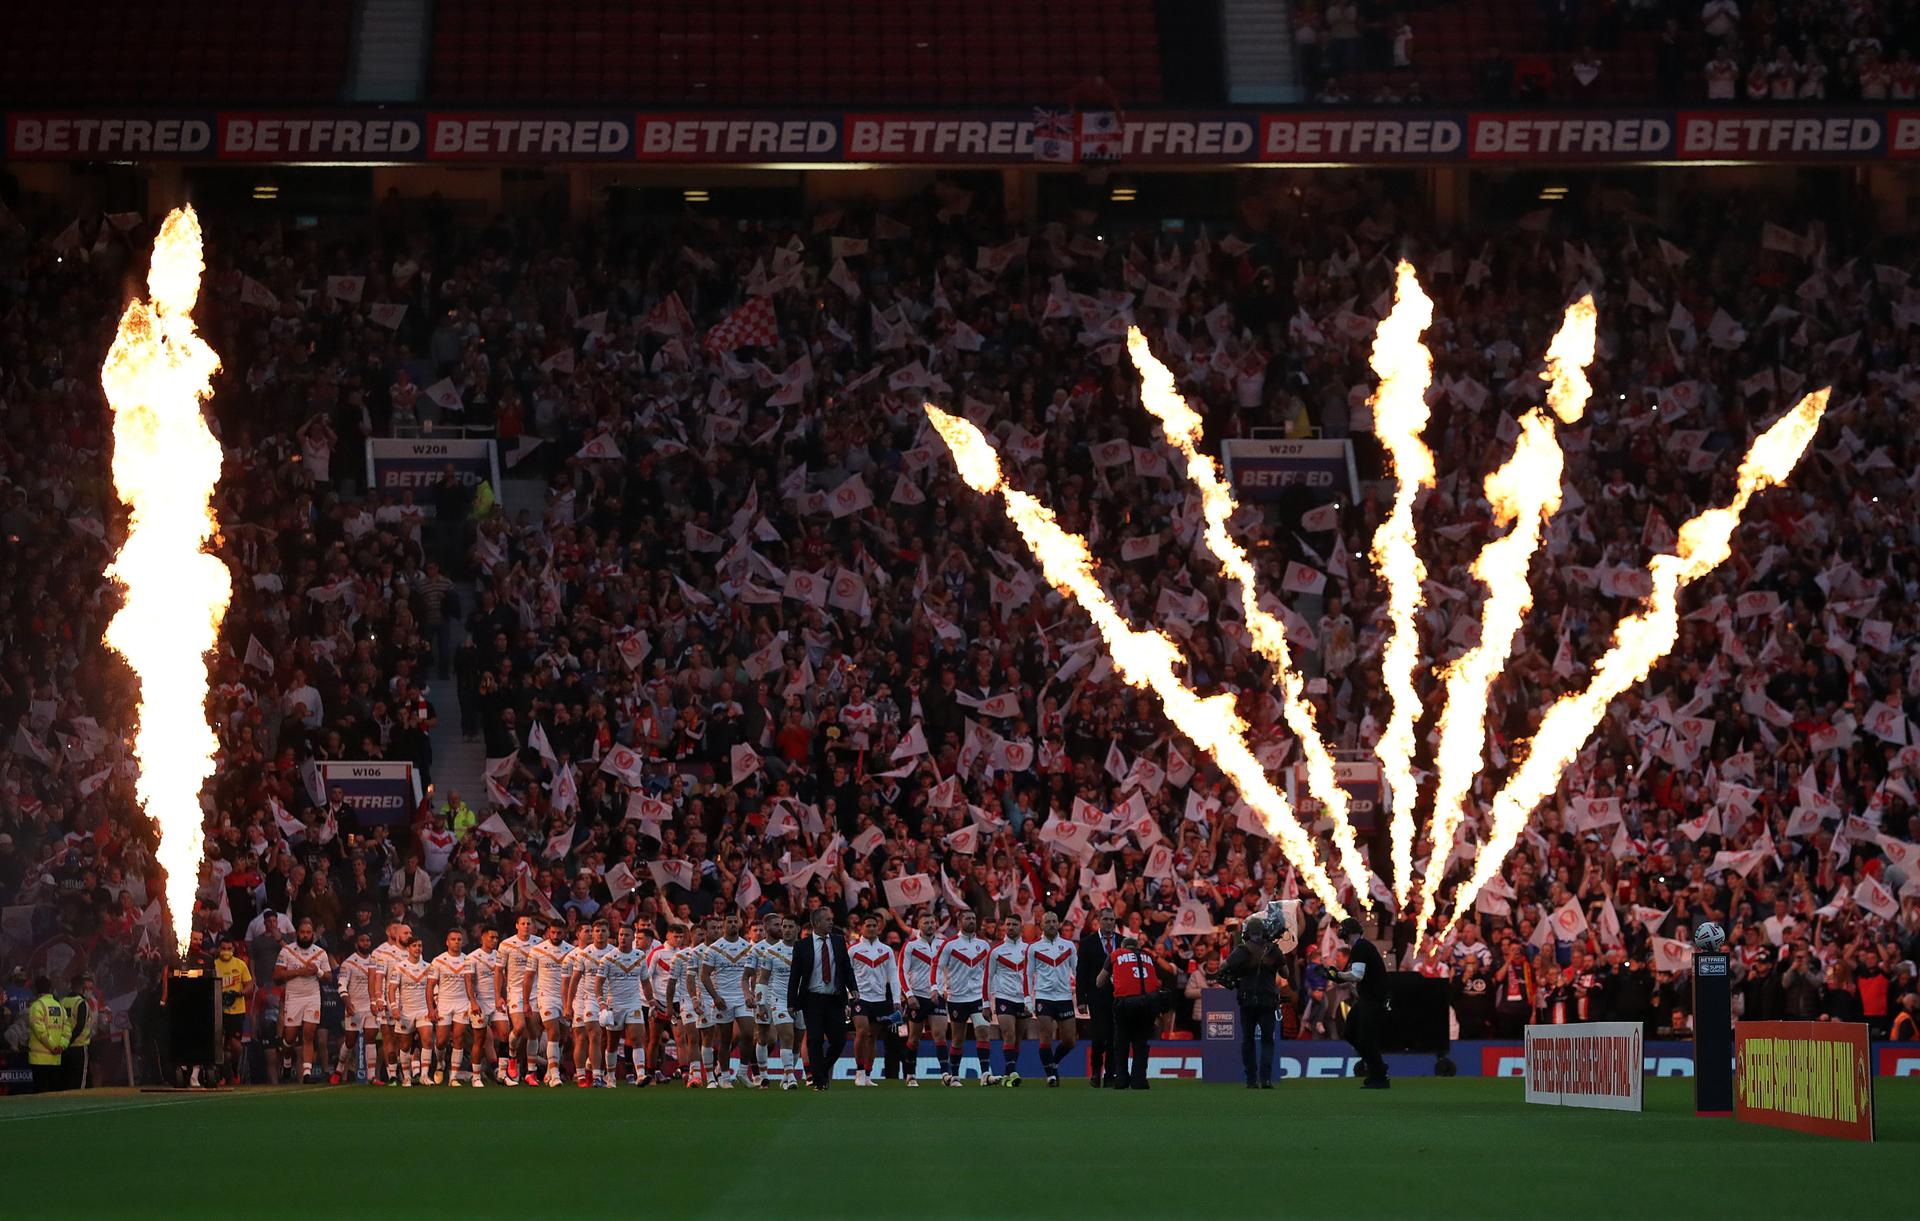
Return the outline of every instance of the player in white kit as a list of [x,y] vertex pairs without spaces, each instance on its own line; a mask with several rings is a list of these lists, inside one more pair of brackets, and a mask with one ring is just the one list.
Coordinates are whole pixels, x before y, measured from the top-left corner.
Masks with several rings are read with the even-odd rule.
[[341,1043],[335,1069],[329,1079],[330,1085],[354,1080],[356,1056],[367,1081],[373,1081],[376,1075],[378,1017],[374,1002],[374,983],[379,969],[371,954],[371,934],[362,930],[356,938],[354,951],[338,965],[336,983],[342,997],[344,1010]]
[[380,1033],[381,1061],[379,1074],[369,1067],[369,1080],[383,1085],[394,1080],[393,1067],[398,1057],[398,1027],[392,1011],[391,998],[392,981],[395,967],[407,957],[406,947],[411,937],[410,928],[403,922],[392,922],[387,926],[386,939],[370,953],[376,967],[370,977],[374,1011]]
[[948,1058],[946,1014],[938,999],[937,963],[940,947],[937,931],[937,919],[931,911],[922,911],[916,922],[916,933],[900,951],[908,1023],[907,1054],[911,1070],[906,1073],[906,1086],[917,1087],[917,1050],[922,1040],[930,1040],[934,1043],[939,1064],[944,1074]]
[[[473,1020],[473,1062],[476,1072],[490,1060],[494,1061],[496,1081],[505,1081],[510,1033],[507,1014],[502,1003],[500,979],[499,932],[492,928],[482,928],[479,948],[469,951],[478,1003]],[[483,1083],[477,1075],[474,1085]]]
[[592,1085],[599,1058],[595,1052],[595,1043],[599,1037],[599,955],[595,950],[593,939],[607,935],[604,930],[582,925],[580,929],[580,943],[566,953],[566,981],[563,1008],[572,1037],[572,1051],[574,1055],[574,1084],[583,1089]]
[[853,969],[853,989],[856,1073],[855,1084],[860,1087],[878,1087],[873,1070],[876,1041],[881,1032],[890,1026],[889,1018],[902,1007],[900,967],[893,949],[879,939],[881,921],[878,915],[868,915],[862,928],[863,937],[847,948]]
[[[654,1011],[649,1026],[649,1039],[646,1060],[652,1066],[656,1083],[665,1083],[670,1077],[666,1053],[670,1037],[676,1034],[676,1015],[668,1000],[675,961],[680,952],[681,935],[678,929],[668,930],[664,940],[653,944],[650,951]],[[676,1047],[684,1058],[683,1044]]]
[[990,1084],[990,1037],[993,1022],[985,1015],[987,959],[992,946],[976,935],[977,917],[969,910],[960,914],[960,933],[944,941],[937,958],[937,975],[941,996],[945,999],[950,1027],[947,1069],[942,1082],[952,1086],[961,1086],[961,1053],[968,1033],[973,1036],[983,1084]]
[[737,913],[729,913],[722,923],[722,937],[709,939],[702,958],[701,983],[713,1006],[712,1051],[718,1066],[718,1088],[731,1088],[736,1078],[731,1066],[735,1047],[739,1047],[742,1066],[752,1084],[751,1069],[756,1041],[754,1011],[747,998],[746,982],[754,945],[741,936],[741,921]]
[[433,967],[422,957],[423,945],[416,937],[409,942],[406,957],[395,964],[390,975],[389,996],[391,1017],[394,1027],[401,1086],[408,1087],[415,1083],[428,1084],[427,1063],[433,1028]]
[[759,1049],[756,1054],[764,1069],[759,1088],[769,1088],[770,1081],[778,1081],[782,1090],[797,1089],[795,1067],[786,1063],[786,1050],[795,1046],[795,1029],[788,1007],[788,989],[798,928],[790,918],[774,916],[763,927],[766,936],[756,944],[752,965],[758,996]]
[[570,966],[567,1011],[572,1022],[576,1084],[582,1087],[601,1084],[603,1048],[608,1040],[600,1017],[604,1006],[601,995],[603,959],[615,949],[610,942],[610,925],[601,919],[593,925],[590,934],[582,934],[586,944],[576,948],[568,957]]
[[530,1042],[530,1033],[538,1028],[538,1016],[528,1012],[526,982],[531,969],[530,952],[542,942],[534,932],[534,917],[523,915],[516,917],[514,935],[502,940],[499,951],[499,987],[505,1001],[510,1037],[507,1047],[507,1060],[502,1083],[509,1086],[518,1085],[522,1079],[523,1061],[529,1071],[536,1057]]
[[290,1047],[298,1040],[301,1059],[299,1080],[306,1084],[313,1081],[316,1034],[320,1017],[321,996],[320,981],[323,974],[331,974],[333,966],[325,950],[315,943],[313,921],[303,919],[296,925],[296,942],[282,947],[273,972],[274,982],[284,986],[282,1017],[284,1039]]
[[1059,1064],[1075,1045],[1077,1031],[1074,993],[1078,946],[1072,941],[1059,936],[1061,922],[1058,915],[1050,911],[1041,917],[1042,938],[1030,946],[1030,971],[1035,1014],[1034,1025],[1048,1087],[1059,1087]]
[[528,1011],[529,1020],[538,1019],[545,1037],[546,1068],[544,1084],[557,1089],[561,1084],[562,1044],[565,1001],[566,957],[573,948],[562,940],[565,929],[558,920],[549,920],[545,929],[545,939],[528,951],[529,968],[524,976],[521,995],[522,1007]]
[[617,1083],[621,1041],[626,1046],[633,1068],[629,1083],[648,1084],[645,1067],[646,1020],[652,1007],[650,947],[637,944],[633,927],[622,924],[616,944],[601,960],[601,1025],[607,1045],[603,1052],[604,1074],[601,1083],[610,1088]]
[[[446,934],[445,951],[433,960],[435,1039],[439,1054],[447,1058],[435,1076],[435,1083],[459,1087],[465,1064],[474,1018],[479,1009],[479,996],[474,980],[475,964],[464,951],[464,933],[456,927]],[[476,1057],[471,1080],[475,1088],[483,1086]]]
[[668,1005],[674,1010],[676,1044],[687,1088],[693,1088],[703,1083],[706,1077],[703,1045],[708,1024],[704,1022],[706,1008],[699,983],[699,968],[703,953],[706,934],[705,927],[697,923],[688,930],[688,943],[675,954],[667,988]]
[[1006,918],[1004,939],[994,946],[988,960],[988,992],[1001,1039],[1003,1071],[1000,1078],[988,1079],[983,1067],[983,1082],[990,1084],[1002,1078],[1013,1084],[1018,1082],[1017,1067],[1022,1041],[1030,1024],[1033,1000],[1031,978],[1030,947],[1024,938],[1024,921],[1017,915]]

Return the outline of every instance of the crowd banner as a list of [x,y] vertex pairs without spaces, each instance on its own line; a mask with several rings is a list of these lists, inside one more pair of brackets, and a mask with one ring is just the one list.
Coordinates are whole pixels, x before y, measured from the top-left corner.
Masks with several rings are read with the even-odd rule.
[[1634,1111],[1643,1110],[1643,1029],[1638,1022],[1591,1022],[1556,1025],[1527,1025],[1524,1030],[1525,1062],[1525,1101],[1534,1104]]
[[1359,498],[1359,483],[1351,442],[1346,439],[1281,440],[1234,438],[1221,443],[1227,481],[1241,500],[1272,500],[1296,490]]
[[338,789],[362,826],[405,824],[421,799],[420,777],[411,763],[390,761],[324,761],[319,764],[322,781],[328,794]]
[[[1349,795],[1349,820],[1358,832],[1368,835],[1383,825],[1385,788],[1379,763],[1370,761],[1338,761],[1334,763],[1336,784]],[[1320,813],[1319,803],[1310,795],[1307,765],[1303,762],[1294,765],[1287,774],[1289,799],[1303,816],[1317,817]]]
[[431,511],[431,493],[445,481],[448,469],[471,489],[482,483],[490,483],[496,498],[501,494],[497,446],[494,439],[375,438],[367,439],[367,460],[373,488],[377,494],[415,493],[415,501]]
[[[815,110],[671,111],[343,107],[269,110],[200,108],[28,110],[6,111],[0,161],[79,161],[99,159],[351,165],[431,162],[512,165],[637,162],[724,165],[1044,165],[1048,129],[1035,139],[1036,116],[1055,115],[1040,98],[1036,106],[1004,110]],[[1140,166],[1525,163],[1542,164],[1860,163],[1920,157],[1920,110],[1863,106],[1786,107],[1463,109],[1422,107],[1179,110],[1129,109],[1112,133],[1102,132],[1103,157]]]
[[1864,1141],[1873,1140],[1873,1063],[1866,1024],[1822,1022],[1757,1021],[1735,1023],[1735,1119],[1740,1122],[1770,1125],[1808,1133]]

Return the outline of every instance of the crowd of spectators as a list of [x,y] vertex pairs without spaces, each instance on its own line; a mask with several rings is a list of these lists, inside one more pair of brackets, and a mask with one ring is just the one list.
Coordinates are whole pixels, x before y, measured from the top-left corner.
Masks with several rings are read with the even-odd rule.
[[[1453,974],[1460,1033],[1511,1032],[1517,1016],[1624,1016],[1685,1034],[1684,939],[1707,918],[1731,931],[1747,1016],[1863,1017],[1883,1033],[1913,996],[1920,904],[1913,777],[1920,754],[1920,473],[1904,414],[1920,396],[1920,293],[1905,236],[1872,237],[1847,198],[1692,194],[1657,221],[1624,194],[1442,233],[1379,178],[1328,174],[1250,186],[1233,221],[1175,236],[1076,211],[1026,226],[952,183],[884,208],[826,206],[808,215],[572,225],[509,217],[471,225],[391,201],[366,228],[323,235],[211,219],[200,329],[224,360],[210,411],[228,457],[216,505],[236,587],[208,702],[222,741],[194,931],[239,937],[266,979],[294,920],[312,918],[329,947],[404,915],[427,937],[529,911],[677,926],[711,911],[883,913],[897,938],[903,878],[926,878],[938,913],[1084,917],[1107,904],[1145,937],[1186,1002],[1168,1020],[1186,1030],[1242,916],[1301,890],[1295,871],[1202,755],[1114,674],[1083,615],[1047,589],[996,504],[967,492],[917,410],[924,395],[969,413],[993,434],[1016,478],[1094,542],[1109,589],[1131,617],[1178,633],[1197,692],[1232,694],[1276,776],[1298,756],[1213,565],[1196,546],[1194,497],[1142,411],[1119,333],[1138,322],[1205,418],[1210,444],[1260,428],[1352,439],[1375,477],[1366,353],[1404,251],[1435,298],[1432,443],[1442,478],[1421,503],[1425,656],[1443,664],[1473,641],[1480,591],[1467,566],[1494,531],[1479,482],[1506,455],[1563,303],[1591,289],[1602,307],[1593,399],[1582,426],[1564,429],[1568,494],[1533,573],[1539,595],[1490,711],[1489,763],[1462,839],[1426,875],[1461,877],[1484,834],[1483,808],[1553,692],[1578,684],[1641,589],[1634,576],[1693,511],[1724,499],[1746,442],[1804,390],[1831,384],[1834,407],[1790,486],[1755,500],[1729,563],[1688,590],[1675,654],[1614,708],[1467,922],[1421,969]],[[0,896],[8,953],[93,967],[111,1011],[137,1007],[166,952],[151,825],[137,813],[127,752],[133,681],[99,641],[118,596],[99,575],[120,532],[97,372],[120,302],[136,288],[154,218],[62,215],[26,204],[10,218],[0,337],[0,635]],[[1326,593],[1285,599],[1295,646],[1332,745],[1364,752],[1384,721],[1382,588],[1362,554],[1386,502],[1371,478],[1327,532],[1305,530],[1303,493],[1236,519],[1273,591],[1290,561],[1326,572]],[[387,431],[441,377],[455,381],[466,415],[543,440],[511,473],[546,481],[538,515],[451,493],[433,508],[366,494],[359,439]],[[316,759],[401,758],[432,769],[431,726],[445,716],[486,746],[483,791],[439,789],[410,822],[372,827],[314,780]],[[1302,948],[1293,1031],[1336,1030],[1319,938]],[[702,338],[753,302],[771,307],[772,341],[725,351]],[[328,277],[363,277],[357,302],[329,291]]]
[[[1920,6],[1909,0],[1704,0],[1540,0],[1536,14],[1529,3],[1508,5],[1509,28],[1491,45],[1473,49],[1474,73],[1455,82],[1443,82],[1439,100],[1501,102],[1663,101],[1796,102],[1910,100],[1920,95]],[[1302,0],[1291,7],[1290,16],[1304,94],[1323,104],[1399,104],[1423,100],[1420,30],[1451,36],[1449,4],[1377,3],[1373,0]],[[1636,69],[1628,86],[1620,71],[1630,62]]]

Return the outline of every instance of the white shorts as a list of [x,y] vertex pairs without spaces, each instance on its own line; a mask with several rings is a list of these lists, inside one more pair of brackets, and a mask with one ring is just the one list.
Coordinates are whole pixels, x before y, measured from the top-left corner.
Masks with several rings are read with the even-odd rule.
[[764,1011],[766,1015],[763,1025],[785,1025],[792,1024],[792,1018],[783,999],[777,1002],[769,1003]]
[[282,1026],[318,1024],[320,1016],[320,1002],[318,998],[308,1000],[285,999],[282,1006]]
[[529,1012],[529,1005],[516,993],[509,999],[506,1011],[510,1016],[523,1017]]
[[375,1030],[379,1025],[378,1020],[371,1014],[360,1014],[349,1011],[343,1015],[342,1030],[346,1033],[358,1033]]
[[755,1009],[743,1000],[728,999],[715,1009],[715,1025],[744,1018],[755,1019]]
[[471,1024],[476,1012],[469,1006],[443,1008],[439,1012],[437,1025],[446,1026],[457,1024]]
[[602,1010],[599,1016],[600,1025],[608,1029],[622,1029],[626,1027],[644,1025],[648,1019],[649,1010],[643,1003],[631,1005],[622,1004],[611,1008]]
[[546,1022],[559,1022],[567,1020],[563,1003],[559,998],[535,998],[536,1011],[541,1021]]
[[476,1026],[490,1024],[497,1021],[505,1021],[506,1015],[497,1005],[483,1004],[480,1009],[475,1011],[474,1018]]
[[391,1017],[392,1028],[400,1031],[417,1030],[431,1030],[433,1025],[432,1017],[425,1013],[414,1013],[403,1010]]

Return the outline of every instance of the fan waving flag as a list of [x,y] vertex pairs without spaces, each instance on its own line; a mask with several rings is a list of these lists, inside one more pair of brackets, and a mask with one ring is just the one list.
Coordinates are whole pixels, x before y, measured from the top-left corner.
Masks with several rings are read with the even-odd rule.
[[771,347],[778,338],[778,326],[771,302],[767,297],[754,297],[730,314],[706,335],[703,346],[712,352],[729,351],[742,347]]

